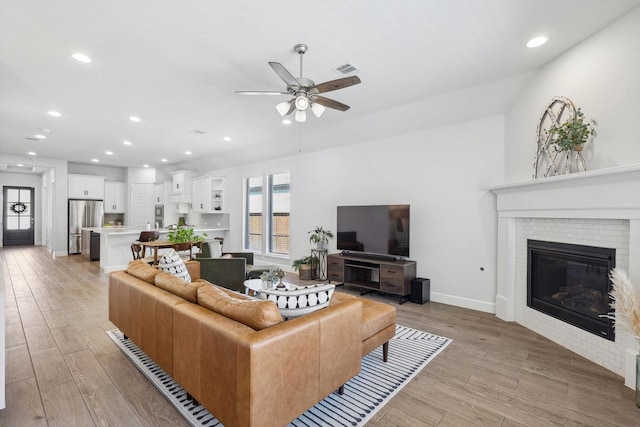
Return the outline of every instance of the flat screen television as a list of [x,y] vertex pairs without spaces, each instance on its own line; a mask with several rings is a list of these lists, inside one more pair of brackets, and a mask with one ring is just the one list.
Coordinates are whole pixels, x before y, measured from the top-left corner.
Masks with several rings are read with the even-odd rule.
[[405,257],[409,257],[410,221],[410,205],[371,205],[367,206],[337,206],[337,249],[349,252],[358,252]]

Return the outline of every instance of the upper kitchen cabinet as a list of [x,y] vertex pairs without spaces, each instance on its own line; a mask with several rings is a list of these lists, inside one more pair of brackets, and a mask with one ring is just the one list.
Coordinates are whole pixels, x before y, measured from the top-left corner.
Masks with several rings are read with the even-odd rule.
[[[162,205],[166,203],[165,196],[165,183],[163,182],[156,182],[154,185],[154,204],[158,205]],[[168,186],[168,182],[167,180],[167,184]]]
[[225,180],[223,177],[209,176],[204,176],[193,179],[192,210],[194,212],[205,213],[222,213],[224,209],[224,186]]
[[73,199],[87,199],[104,200],[105,194],[105,177],[90,175],[68,174],[68,198]]
[[125,182],[105,182],[104,185],[104,213],[124,213],[125,211],[124,207],[125,195]]
[[172,191],[170,197],[170,202],[191,203],[192,179],[195,174],[195,171],[184,170],[172,172]]

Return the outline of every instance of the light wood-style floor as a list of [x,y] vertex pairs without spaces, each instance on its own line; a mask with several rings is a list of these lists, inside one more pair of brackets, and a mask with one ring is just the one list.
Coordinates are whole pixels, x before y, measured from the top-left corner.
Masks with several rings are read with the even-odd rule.
[[[121,353],[104,332],[115,327],[108,321],[107,300],[107,276],[100,273],[97,262],[90,263],[80,256],[54,258],[42,247],[0,248],[0,254],[7,296],[6,313],[7,407],[0,412],[0,425],[4,427],[57,426],[187,426],[186,422]],[[367,425],[376,426],[640,426],[640,410],[634,405],[634,392],[624,386],[622,378],[516,324],[501,321],[493,315],[431,302],[424,305],[409,303],[398,306],[394,299],[375,295],[369,297],[396,305],[398,309],[398,323],[454,339],[453,343],[396,395]],[[355,293],[354,289],[339,289]]]

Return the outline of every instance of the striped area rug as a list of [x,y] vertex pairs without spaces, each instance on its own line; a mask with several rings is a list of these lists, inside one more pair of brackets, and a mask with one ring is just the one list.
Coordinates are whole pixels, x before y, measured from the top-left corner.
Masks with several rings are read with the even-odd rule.
[[[289,425],[294,427],[331,426],[362,426],[413,377],[450,343],[451,339],[397,325],[396,335],[390,343],[388,363],[382,362],[382,349],[378,348],[363,358],[361,372],[346,383],[344,396],[333,393],[300,416]],[[118,329],[106,332],[110,337],[154,385],[174,406],[191,425],[199,427],[223,426],[221,422],[201,405],[194,406],[186,397],[186,391],[132,342],[124,339],[123,335]]]

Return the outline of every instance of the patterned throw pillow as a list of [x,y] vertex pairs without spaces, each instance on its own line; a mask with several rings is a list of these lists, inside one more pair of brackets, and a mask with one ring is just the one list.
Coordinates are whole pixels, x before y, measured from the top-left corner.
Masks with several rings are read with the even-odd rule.
[[186,266],[184,262],[180,256],[175,250],[171,250],[170,252],[161,257],[158,263],[158,269],[165,272],[170,273],[180,278],[188,283],[191,283],[191,278]]
[[336,286],[332,284],[319,284],[317,285],[312,285],[283,290],[273,289],[260,291],[260,297],[276,303],[283,317],[288,318],[293,318],[310,313],[328,306]]

